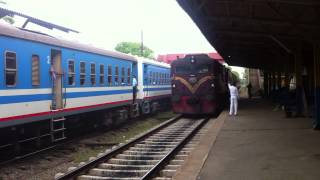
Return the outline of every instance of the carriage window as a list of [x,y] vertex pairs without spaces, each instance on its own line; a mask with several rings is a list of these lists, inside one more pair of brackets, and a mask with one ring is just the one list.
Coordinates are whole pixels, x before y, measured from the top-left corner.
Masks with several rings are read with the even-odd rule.
[[121,69],[121,83],[124,84],[125,80],[125,69],[123,66]]
[[161,76],[161,84],[164,84],[165,80],[164,75],[166,74],[162,73]]
[[40,84],[40,63],[39,56],[37,55],[32,55],[31,64],[32,62],[32,73],[31,71],[32,75],[31,74],[32,81],[32,85],[35,86],[39,86]]
[[169,84],[169,74],[166,74],[166,83]]
[[86,70],[85,62],[80,62],[80,85],[84,85],[85,84]]
[[153,72],[153,79],[152,84],[156,84],[156,74],[157,73]]
[[109,64],[108,69],[108,84],[111,85],[112,85],[112,68]]
[[16,85],[17,77],[17,70],[16,57],[16,53],[10,52],[6,52],[5,55],[5,73],[6,85],[11,87]]
[[75,85],[75,62],[70,60],[68,63],[68,85]]
[[117,65],[115,68],[115,83],[118,83],[119,81],[118,77],[119,75],[119,69]]
[[152,84],[152,72],[149,72],[149,84]]
[[90,79],[91,85],[95,85],[96,83],[96,70],[95,65],[96,64],[92,63],[90,65]]
[[197,73],[205,73],[209,72],[209,68],[208,65],[200,65],[202,66],[198,66],[197,69]]
[[99,82],[100,84],[104,84],[104,65],[102,64],[100,64],[100,71]]
[[178,74],[187,74],[191,73],[191,67],[189,66],[178,66],[175,68],[175,72]]
[[131,68],[128,68],[127,71],[127,82],[129,86],[131,82]]

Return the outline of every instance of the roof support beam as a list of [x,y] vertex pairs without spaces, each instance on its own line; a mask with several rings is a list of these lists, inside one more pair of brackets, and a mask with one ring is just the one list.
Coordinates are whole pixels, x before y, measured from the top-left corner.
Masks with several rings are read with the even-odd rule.
[[288,54],[292,54],[292,51],[285,45],[279,40],[275,37],[271,35],[269,36],[268,37],[278,44],[281,48],[285,50]]
[[[231,21],[235,22],[236,21],[242,24],[246,24],[244,23],[251,24],[260,24],[260,23],[268,25],[283,26],[288,26],[292,27],[293,25],[293,23],[287,21],[271,19],[263,18],[252,18],[234,17],[227,17],[223,16],[219,17],[215,16],[210,16],[206,18],[208,19],[206,20],[215,22],[219,21],[223,22],[227,21]],[[312,23],[295,23],[294,25],[296,26],[313,29],[320,29],[320,25],[319,25]]]
[[215,32],[214,33],[218,34],[229,35],[233,35],[241,37],[265,37],[270,38],[266,36],[272,35],[285,39],[300,40],[304,40],[309,41],[309,39],[299,36],[293,36],[282,34],[269,34],[261,32],[248,31],[232,30],[226,30],[220,29],[218,30],[211,30]]
[[206,5],[207,1],[208,0],[202,0],[198,7],[196,7],[196,12],[200,11],[203,7],[204,6]]
[[[317,0],[310,1],[300,0],[272,0],[273,3],[286,4],[297,5],[312,6],[316,5],[320,5],[320,1],[319,3]],[[271,0],[245,0],[247,1],[242,1],[240,2],[247,3],[260,4],[264,4],[270,1]],[[237,2],[238,3],[240,1],[228,0],[211,0],[212,2],[217,3],[233,3]]]

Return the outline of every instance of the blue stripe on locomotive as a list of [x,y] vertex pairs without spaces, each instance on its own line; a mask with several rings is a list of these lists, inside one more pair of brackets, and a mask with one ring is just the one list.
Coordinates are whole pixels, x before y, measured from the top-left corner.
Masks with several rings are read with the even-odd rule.
[[[125,67],[125,86],[127,83],[127,68],[131,68],[132,74],[136,75],[137,70],[133,68],[133,62],[116,58],[104,56],[100,55],[76,50],[54,46],[50,45],[26,40],[2,36],[0,36],[0,52],[2,52],[0,56],[0,89],[19,89],[42,88],[51,88],[52,85],[49,73],[50,69],[50,57],[51,49],[61,50],[62,54],[62,66],[63,70],[67,73],[68,67],[67,61],[71,59],[75,61],[75,72],[76,74],[75,79],[76,85],[70,87],[91,87],[90,80],[90,63],[92,62],[96,64],[96,85],[94,86],[110,86],[105,84],[101,85],[99,83],[99,64],[104,64],[104,68],[105,82],[107,81],[108,69],[108,65],[112,65],[112,86],[118,85],[119,87],[122,83],[115,84],[114,80],[115,70],[115,66],[119,66],[119,83],[121,79],[121,68]],[[6,87],[4,79],[4,55],[5,51],[11,51],[16,53],[17,61],[17,82],[16,86],[12,87]],[[31,86],[31,58],[32,54],[37,54],[40,58],[40,86]],[[79,77],[80,61],[86,61],[86,82],[84,86],[80,86],[80,79]],[[64,85],[68,87],[67,83],[67,79],[65,79]]]

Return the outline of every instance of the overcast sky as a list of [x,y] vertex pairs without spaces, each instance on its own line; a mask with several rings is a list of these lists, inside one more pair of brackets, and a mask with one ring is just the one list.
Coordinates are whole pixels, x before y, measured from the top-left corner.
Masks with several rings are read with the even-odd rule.
[[[88,0],[86,1],[80,0],[3,0],[7,2],[7,7],[40,19],[77,30],[82,33],[76,36],[72,35],[71,37],[76,37],[77,40],[92,44],[101,47],[112,50],[118,42],[125,41],[129,41],[140,42],[140,33],[143,29],[144,37],[144,44],[155,51],[155,54],[180,53],[211,52],[216,50],[209,44],[198,28],[189,17],[181,8],[175,0]],[[18,19],[17,25],[21,22]],[[35,28],[30,26],[28,28]]]

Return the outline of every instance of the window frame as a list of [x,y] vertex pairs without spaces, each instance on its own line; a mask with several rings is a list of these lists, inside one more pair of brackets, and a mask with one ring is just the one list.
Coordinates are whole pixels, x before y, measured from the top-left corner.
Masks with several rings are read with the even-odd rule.
[[[85,86],[86,84],[86,61],[80,61],[79,66],[79,80],[80,86]],[[82,62],[84,65],[84,71],[82,74],[81,70],[81,66]],[[84,75],[84,82],[85,83],[81,84],[81,76]]]
[[119,83],[119,66],[115,66],[114,80],[115,84],[118,85]]
[[156,72],[156,83],[158,86],[159,82],[159,72]]
[[[97,82],[96,81],[96,75],[97,73],[96,68],[96,64],[94,62],[90,62],[90,85],[92,86],[96,86]],[[94,68],[94,74],[92,71],[92,65],[95,65],[93,66]],[[92,77],[94,77],[94,82],[92,82]]]
[[[9,88],[16,87],[18,83],[17,80],[18,82],[18,66],[17,53],[13,51],[6,50],[4,53],[4,82],[5,86]],[[7,70],[8,72],[7,68],[8,70],[7,66],[7,53],[11,53],[15,54],[15,63],[16,69],[14,71],[11,69],[8,71],[13,72],[15,72],[15,81],[14,85],[8,85],[7,82]]]
[[126,83],[125,80],[125,67],[121,67],[121,85],[125,84]]
[[156,72],[153,72],[153,76],[152,85],[156,85]]
[[152,83],[152,71],[149,71],[149,80],[148,84],[151,85]]
[[[73,59],[68,59],[67,63],[68,62],[67,66],[68,64],[68,71],[67,75],[68,83],[67,82],[68,86],[75,86],[76,84],[76,67],[75,69],[76,65],[75,60]],[[72,75],[74,79],[73,82],[73,84],[69,84],[69,75]],[[72,63],[73,61],[73,72],[70,72],[69,66],[71,61]]]
[[[34,87],[39,87],[41,84],[41,68],[40,61],[41,63],[40,59],[40,56],[37,54],[32,54],[31,57],[31,85]],[[37,57],[38,59],[37,58],[38,64],[38,84],[34,84],[33,78],[34,76],[33,77],[33,72],[34,72],[32,68],[33,68],[33,64],[34,60],[33,62],[33,57]]]
[[[100,85],[104,85],[105,83],[105,68],[104,70],[105,66],[104,64],[99,64],[99,83]],[[102,66],[103,73],[101,73],[101,68]],[[103,81],[101,83],[101,79],[102,77]]]
[[130,85],[131,85],[131,67],[128,67],[127,70],[127,84]]
[[[114,85],[113,84],[112,76],[113,78],[112,71],[112,65],[108,65],[107,68],[107,84],[110,86]],[[110,80],[109,78],[110,76]]]

